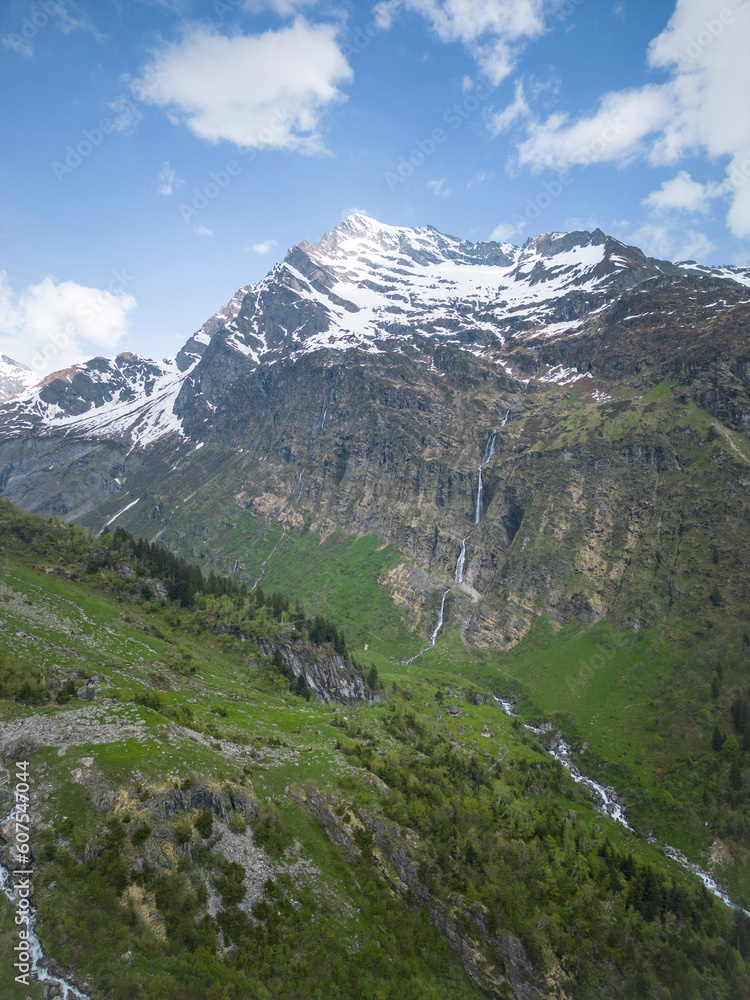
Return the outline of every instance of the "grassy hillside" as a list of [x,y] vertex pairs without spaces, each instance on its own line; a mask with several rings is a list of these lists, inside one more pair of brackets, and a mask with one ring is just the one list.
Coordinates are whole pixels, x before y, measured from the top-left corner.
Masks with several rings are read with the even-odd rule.
[[[258,600],[228,582],[202,579],[203,592],[191,567],[166,563],[162,576],[155,570],[160,557],[121,534],[99,536],[26,515],[1,503],[0,730],[6,768],[19,754],[32,762],[36,904],[44,950],[98,998],[295,998],[514,997],[544,987],[553,998],[748,996],[749,928],[658,849],[604,818],[520,723],[500,712],[488,693],[502,681],[495,661],[466,659],[456,631],[448,631],[435,649],[408,667],[352,646],[347,652],[380,697],[351,705],[319,700],[291,679],[281,652],[308,650],[322,664],[342,635],[316,645],[316,616],[295,604],[295,589]],[[532,691],[532,656],[517,653],[518,690]],[[558,637],[539,634],[538,649],[557,649]],[[77,696],[90,678],[96,695],[91,702]],[[452,701],[461,709],[455,720],[444,709]],[[7,935],[9,908],[4,903],[2,933]]]

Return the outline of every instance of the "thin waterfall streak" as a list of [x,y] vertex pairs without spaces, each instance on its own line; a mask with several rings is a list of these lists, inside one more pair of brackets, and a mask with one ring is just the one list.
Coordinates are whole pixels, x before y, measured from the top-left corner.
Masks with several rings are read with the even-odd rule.
[[434,647],[444,623],[444,613],[446,598],[450,592],[450,588],[445,590],[442,596],[438,622],[435,629],[432,634],[431,639],[431,646]]
[[422,649],[412,657],[405,661],[405,665],[409,665],[424,653],[435,646],[437,639],[445,621],[444,616],[445,606],[446,600],[451,588],[447,588],[443,593],[440,608],[438,620],[437,624],[431,636],[430,645]]
[[454,574],[454,581],[457,585],[463,583],[466,559],[466,539],[462,539],[460,551],[457,561]]
[[496,442],[497,432],[493,432],[489,438],[485,450],[482,462],[482,466],[486,466],[494,455]]
[[474,523],[475,525],[480,523],[482,514],[482,502],[483,486],[482,467],[480,466],[478,473],[478,487],[476,505]]

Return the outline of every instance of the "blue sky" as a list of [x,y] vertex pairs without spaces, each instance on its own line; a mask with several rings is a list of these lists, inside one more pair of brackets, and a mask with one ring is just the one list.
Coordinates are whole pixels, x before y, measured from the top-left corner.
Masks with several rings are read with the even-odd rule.
[[296,241],[313,241],[357,209],[392,225],[427,225],[473,240],[498,239],[519,243],[541,232],[598,227],[659,257],[750,264],[750,0],[383,0],[374,3],[308,0],[5,0],[0,11],[0,84],[6,97],[0,199],[0,350],[44,373],[93,355],[129,350],[155,357],[170,355],[243,284],[259,279]]

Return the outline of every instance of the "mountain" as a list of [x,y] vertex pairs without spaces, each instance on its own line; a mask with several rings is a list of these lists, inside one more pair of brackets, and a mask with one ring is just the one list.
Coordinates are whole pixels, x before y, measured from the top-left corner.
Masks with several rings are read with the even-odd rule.
[[0,355],[0,403],[9,399],[36,385],[37,380],[33,373],[25,366],[4,355]]
[[[635,996],[689,1000],[747,996],[750,989],[750,920],[712,895],[656,842],[646,842],[608,814],[587,783],[575,782],[553,757],[561,746],[553,731],[527,730],[498,706],[491,689],[448,670],[429,680],[391,666],[384,686],[370,663],[367,689],[334,622],[309,615],[288,595],[252,592],[118,530],[96,536],[54,519],[25,514],[0,498],[0,855],[0,972],[8,1000],[65,994],[93,1000],[215,1000],[219,997],[296,999],[317,997],[452,1000],[627,1000]],[[13,920],[30,915],[28,953]],[[13,820],[12,778],[23,809]]]
[[[644,625],[657,620],[679,591],[686,607],[695,610],[720,583],[738,605],[748,596],[742,574],[710,574],[699,588],[680,558],[655,565],[655,540],[684,536],[686,467],[692,487],[709,498],[711,525],[734,524],[744,539],[746,498],[738,482],[748,461],[750,356],[745,331],[750,308],[750,271],[656,261],[598,231],[542,235],[520,247],[495,243],[472,244],[426,228],[405,230],[353,215],[315,245],[299,244],[259,283],[244,287],[191,338],[173,361],[155,362],[126,353],[56,373],[0,410],[0,489],[12,502],[96,527],[116,522],[252,582],[271,571],[310,531],[320,538],[377,536],[379,547],[392,546],[392,557],[372,568],[409,628],[430,636],[446,584],[454,583],[447,609],[468,644],[509,649],[543,612],[561,625],[577,617],[589,623],[608,617]],[[643,561],[657,582],[646,589],[636,569]],[[687,454],[697,448],[708,464]]]
[[[668,842],[750,909],[750,856],[746,835],[750,803],[750,577],[750,271],[654,260],[598,231],[542,235],[521,246],[461,241],[431,229],[397,229],[354,215],[314,245],[299,244],[261,281],[243,288],[196,332],[173,360],[156,362],[127,353],[57,372],[0,407],[0,493],[20,507],[72,522],[69,547],[74,554],[120,527],[255,592],[294,594],[309,615],[337,621],[356,660],[373,664],[398,706],[398,721],[376,720],[405,750],[396,760],[371,729],[357,730],[364,703],[353,704],[341,746],[399,794],[389,798],[388,819],[407,833],[383,835],[379,820],[318,795],[320,788],[298,792],[336,844],[358,844],[369,830],[391,878],[391,861],[423,902],[442,878],[472,897],[492,865],[490,840],[462,839],[474,827],[470,815],[455,840],[456,816],[434,807],[432,779],[419,769],[443,751],[431,744],[436,686],[444,699],[512,704],[520,717],[507,723],[520,740],[499,745],[518,796],[504,790],[506,771],[476,780],[493,804],[480,823],[507,820],[510,839],[553,829],[528,802],[553,794],[556,776],[527,767],[524,720],[536,735],[560,731],[579,771],[622,800],[635,835],[626,848],[640,858]],[[408,830],[422,830],[436,850],[441,877],[415,881]],[[512,860],[532,893],[545,898],[544,870],[553,862],[536,847]],[[579,942],[589,939],[576,917],[582,899],[533,922]],[[281,618],[290,635],[272,649],[259,633],[256,654],[293,666],[292,623]],[[515,929],[536,976],[550,943]],[[66,555],[53,581],[63,589],[86,573],[80,555]],[[514,975],[524,966],[503,933],[492,940]],[[510,912],[517,903],[509,896],[481,895],[486,912]],[[668,897],[641,879],[628,898],[643,903]],[[589,858],[591,844],[578,831],[564,850]],[[477,909],[458,922],[494,934]],[[645,979],[618,995],[660,995]],[[440,908],[429,912],[455,942],[455,927]],[[144,568],[125,563],[137,600]],[[179,619],[185,636],[201,635],[202,620]],[[326,685],[308,663],[306,682],[325,694]],[[608,884],[638,869],[625,860]],[[176,633],[169,660],[184,668]],[[608,860],[609,849],[598,843],[591,858]],[[217,696],[207,673],[205,698]],[[50,569],[37,554],[33,572]],[[96,579],[99,562],[83,559]]]

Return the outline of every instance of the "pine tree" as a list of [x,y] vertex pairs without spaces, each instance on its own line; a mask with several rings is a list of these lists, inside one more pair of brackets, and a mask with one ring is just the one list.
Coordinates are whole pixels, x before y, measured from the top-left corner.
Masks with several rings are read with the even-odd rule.
[[740,790],[742,786],[742,782],[741,769],[739,761],[735,760],[730,767],[729,776],[729,782],[730,788],[736,791]]
[[716,752],[720,752],[724,742],[724,738],[718,726],[715,727],[712,737],[712,749]]

